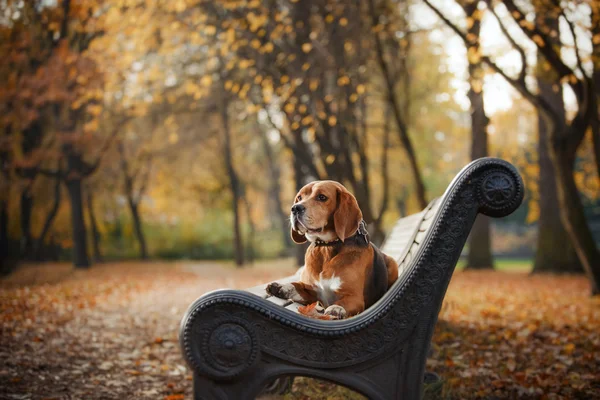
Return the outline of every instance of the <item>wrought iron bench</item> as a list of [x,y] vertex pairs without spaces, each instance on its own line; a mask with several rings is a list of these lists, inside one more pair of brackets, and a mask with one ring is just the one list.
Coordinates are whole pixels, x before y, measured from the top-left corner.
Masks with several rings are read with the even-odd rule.
[[[194,399],[254,399],[268,383],[279,377],[299,375],[326,379],[349,387],[373,399],[419,399],[422,393],[425,364],[432,334],[447,286],[471,228],[478,212],[495,218],[511,214],[521,203],[524,191],[520,175],[510,163],[495,158],[483,158],[470,163],[455,177],[442,197],[431,202],[422,212],[400,219],[394,227],[382,249],[398,261],[400,272],[398,280],[376,304],[353,318],[335,321],[310,319],[297,313],[297,304],[266,295],[263,285],[243,291],[235,290],[219,290],[203,295],[190,306],[182,320],[180,330],[180,342],[183,353],[194,374]],[[294,280],[289,277],[279,282]]]

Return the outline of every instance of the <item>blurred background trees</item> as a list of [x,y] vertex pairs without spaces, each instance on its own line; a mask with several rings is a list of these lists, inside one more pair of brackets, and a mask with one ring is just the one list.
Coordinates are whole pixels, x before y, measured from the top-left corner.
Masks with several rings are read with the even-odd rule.
[[496,256],[531,257],[535,272],[586,272],[593,282],[600,282],[598,243],[600,236],[600,125],[598,111],[600,79],[600,7],[593,0],[469,1],[398,0],[340,1],[251,0],[219,2],[199,0],[152,2],[145,0],[8,0],[0,4],[0,44],[5,61],[0,68],[4,84],[0,89],[0,248],[3,274],[10,271],[22,260],[71,259],[76,267],[88,267],[93,260],[138,257],[232,259],[240,266],[256,258],[292,256],[301,246],[291,246],[287,213],[296,191],[314,178],[342,181],[357,197],[373,240],[379,244],[396,218],[418,210],[443,191],[451,179],[469,160],[487,155],[503,157],[519,166],[527,182],[526,202],[520,211],[502,223],[479,218],[467,249],[469,268],[492,268]]

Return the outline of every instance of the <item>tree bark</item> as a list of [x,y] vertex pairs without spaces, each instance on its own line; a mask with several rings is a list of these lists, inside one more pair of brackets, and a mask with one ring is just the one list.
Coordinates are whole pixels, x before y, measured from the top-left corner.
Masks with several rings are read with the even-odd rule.
[[42,257],[42,250],[44,249],[44,245],[45,239],[51,228],[54,220],[58,212],[60,204],[61,198],[61,175],[59,174],[55,177],[54,194],[54,201],[52,207],[47,215],[41,232],[36,242],[35,247],[35,258],[40,261]]
[[239,211],[241,195],[241,184],[238,176],[233,164],[231,142],[231,135],[229,123],[228,108],[228,101],[226,93],[222,93],[221,96],[220,112],[223,129],[223,150],[225,165],[227,172],[232,198],[234,242],[235,263],[240,268],[244,263],[244,249],[240,225],[240,213]]
[[[539,181],[539,199],[540,215],[538,223],[538,234],[536,251],[534,262],[533,273],[546,272],[583,272],[583,269],[567,233],[563,225],[560,214],[560,207],[557,195],[556,183],[557,179],[548,150],[548,134],[546,125],[542,122],[544,118],[539,118],[539,142],[538,147],[540,176]],[[537,84],[542,91],[541,84]]]
[[8,274],[12,271],[13,263],[10,256],[9,251],[8,224],[8,196],[3,195],[0,201],[0,276],[4,276]]
[[20,226],[21,230],[20,251],[21,258],[27,259],[33,255],[32,250],[31,221],[33,206],[33,200],[31,183],[22,190],[20,198]]
[[100,240],[101,238],[99,233],[93,205],[93,196],[89,188],[87,191],[87,202],[88,214],[90,221],[92,236],[92,238],[94,261],[98,263],[103,261],[100,246]]
[[263,146],[267,160],[269,170],[270,182],[269,190],[270,194],[270,199],[272,202],[272,206],[275,210],[275,216],[282,234],[282,242],[285,248],[290,248],[293,244],[289,232],[289,224],[287,216],[283,211],[283,207],[281,199],[280,170],[276,160],[271,146],[264,130],[261,129]]
[[591,28],[593,41],[592,53],[593,77],[595,97],[594,96],[596,112],[592,123],[593,145],[598,179],[600,180],[600,39],[600,4],[597,2],[590,2],[591,12]]
[[408,134],[408,128],[402,114],[401,105],[396,96],[395,89],[395,83],[392,76],[384,56],[384,50],[381,38],[375,28],[379,23],[379,16],[376,10],[374,0],[369,0],[369,7],[374,34],[375,48],[377,56],[377,61],[382,72],[387,92],[387,98],[397,125],[399,138],[406,152],[408,159],[411,173],[414,181],[417,198],[420,208],[425,208],[428,203],[424,184],[412,142]]
[[245,211],[248,222],[249,229],[245,249],[245,259],[248,263],[253,264],[255,257],[254,241],[255,231],[255,227],[251,217],[251,206],[246,193],[244,193],[243,200],[245,208]]
[[554,168],[558,178],[557,185],[560,208],[560,213],[564,227],[571,239],[572,243],[586,273],[590,280],[592,295],[600,294],[600,255],[585,216],[584,210],[574,178],[574,171],[575,155],[570,153],[561,145],[560,141],[554,141],[550,152]]
[[[143,195],[146,184],[149,174],[149,168],[145,175],[140,189],[136,196],[134,192],[134,177],[139,174],[131,173],[123,142],[119,142],[117,147],[120,157],[121,170],[123,174],[124,184],[124,190],[133,221],[135,235],[139,245],[140,259],[144,260],[148,259],[148,252],[140,214],[139,211],[139,203]],[[150,157],[148,160],[148,169],[150,164]]]
[[[305,184],[305,174],[303,168],[302,160],[293,152],[293,162],[294,172],[295,188],[297,193]],[[307,242],[303,244],[296,244],[296,250],[295,255],[296,261],[296,265],[300,267],[305,265],[305,255],[308,248],[310,244]],[[295,140],[302,140],[299,135],[295,135]],[[288,235],[291,235],[290,228],[287,231]]]
[[[549,127],[543,115],[538,110],[538,154],[539,176],[539,204],[540,214],[538,224],[538,234],[535,258],[532,273],[549,272],[584,272],[576,253],[561,220],[559,203],[556,184],[557,179],[549,152],[548,144],[550,134]],[[557,77],[543,67],[545,60],[542,54],[538,52],[538,65],[536,71],[537,81],[540,94],[552,108],[556,116],[560,119],[562,124],[566,124],[566,117],[562,86],[553,87]],[[559,21],[550,13],[540,10],[537,18],[551,30],[559,31]],[[561,46],[560,39],[556,36],[554,46]]]
[[67,179],[66,184],[69,195],[71,210],[72,236],[73,244],[73,250],[72,255],[74,266],[77,268],[89,268],[90,264],[87,251],[87,240],[86,238],[87,232],[85,224],[83,209],[82,192],[82,183],[80,178],[70,178],[72,179]]
[[[471,154],[472,160],[488,156],[488,142],[487,127],[489,123],[489,119],[485,113],[483,93],[483,84],[484,72],[482,62],[475,57],[469,57],[469,64],[468,68],[470,88],[468,94],[471,107],[471,129],[472,133]],[[469,250],[466,269],[493,269],[493,259],[491,249],[490,226],[490,218],[484,215],[479,214],[474,224],[469,237]],[[465,43],[469,54],[480,54],[480,37],[481,21],[478,16],[478,2],[462,4],[467,17],[473,20],[467,32],[467,36],[473,38],[471,44]]]
[[139,203],[133,199],[130,193],[128,193],[128,203],[130,210],[133,222],[135,235],[139,245],[140,255],[140,259],[144,260],[148,260],[148,252],[145,237],[143,230],[141,218],[139,211]]

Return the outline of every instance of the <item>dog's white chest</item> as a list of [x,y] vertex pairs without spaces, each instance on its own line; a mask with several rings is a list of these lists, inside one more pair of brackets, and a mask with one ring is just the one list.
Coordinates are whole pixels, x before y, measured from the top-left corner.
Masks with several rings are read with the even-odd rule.
[[319,276],[319,280],[315,284],[318,299],[319,299],[325,308],[331,305],[337,300],[337,296],[336,292],[341,288],[342,284],[340,277],[333,275],[329,278],[324,278],[322,271]]

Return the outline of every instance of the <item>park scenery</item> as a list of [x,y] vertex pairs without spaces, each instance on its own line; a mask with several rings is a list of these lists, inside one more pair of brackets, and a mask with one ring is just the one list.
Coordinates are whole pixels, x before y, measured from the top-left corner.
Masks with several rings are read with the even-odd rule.
[[[477,217],[442,304],[425,368],[441,378],[423,389],[426,399],[600,399],[600,2],[588,0],[0,0],[0,399],[192,399],[192,371],[183,358],[178,341],[179,323],[189,304],[204,293],[221,288],[242,289],[291,275],[303,264],[306,246],[292,243],[289,216],[297,191],[309,181],[328,179],[342,182],[357,198],[372,241],[380,246],[398,219],[418,212],[443,193],[455,175],[471,161],[485,156],[502,158],[516,166],[525,184],[523,204],[507,218]],[[298,376],[287,390],[263,395],[262,399],[359,399],[361,394],[325,381]]]

